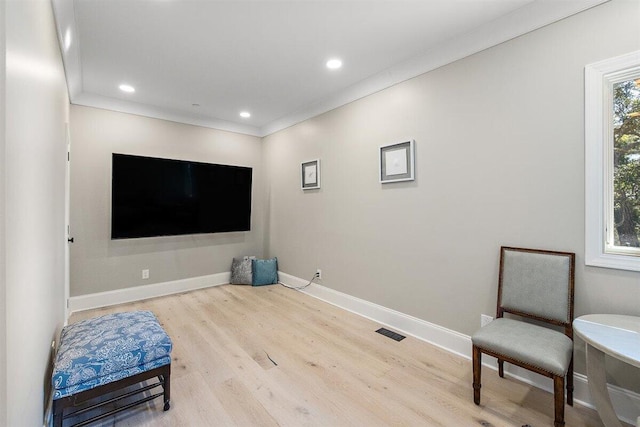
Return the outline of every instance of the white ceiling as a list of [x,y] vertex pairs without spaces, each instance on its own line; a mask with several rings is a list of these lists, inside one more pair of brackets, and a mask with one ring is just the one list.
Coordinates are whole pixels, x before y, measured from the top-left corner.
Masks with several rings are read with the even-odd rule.
[[[72,103],[109,109],[260,136],[266,135],[397,83],[599,4],[605,0],[405,0],[313,1],[228,0],[224,1],[188,0],[52,0]],[[328,70],[324,63],[333,56],[342,59],[343,67],[338,70]],[[135,87],[136,93],[126,94],[117,88],[123,82]],[[246,120],[238,115],[244,109],[253,115]]]

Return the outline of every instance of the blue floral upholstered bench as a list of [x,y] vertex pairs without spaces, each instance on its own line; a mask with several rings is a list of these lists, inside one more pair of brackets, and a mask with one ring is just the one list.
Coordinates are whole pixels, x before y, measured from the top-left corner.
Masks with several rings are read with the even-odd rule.
[[[172,342],[151,311],[136,311],[106,315],[65,326],[61,332],[59,349],[54,361],[52,381],[54,391],[53,402],[53,427],[61,427],[66,419],[81,420],[78,425],[84,425],[162,396],[165,412],[170,406],[170,383]],[[155,394],[144,393],[161,386],[163,391]],[[131,387],[153,378],[153,384]],[[143,393],[141,397],[132,398]]]

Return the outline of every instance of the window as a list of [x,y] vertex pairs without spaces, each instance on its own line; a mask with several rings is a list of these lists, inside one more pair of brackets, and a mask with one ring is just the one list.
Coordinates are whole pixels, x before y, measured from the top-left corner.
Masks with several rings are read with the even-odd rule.
[[585,69],[585,217],[586,223],[585,238],[585,264],[603,267],[640,271],[640,50],[630,54],[588,65]]

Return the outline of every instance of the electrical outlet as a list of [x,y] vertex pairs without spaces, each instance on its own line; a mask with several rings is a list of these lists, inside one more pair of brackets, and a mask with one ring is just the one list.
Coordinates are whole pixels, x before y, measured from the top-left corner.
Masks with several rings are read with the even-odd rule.
[[142,279],[148,279],[149,277],[149,269],[143,269],[142,272]]
[[316,274],[316,278],[320,280],[322,279],[322,274],[321,269],[317,269]]
[[480,317],[481,323],[481,327],[483,327],[487,325],[489,323],[495,319],[491,316],[483,314],[481,314],[481,319]]

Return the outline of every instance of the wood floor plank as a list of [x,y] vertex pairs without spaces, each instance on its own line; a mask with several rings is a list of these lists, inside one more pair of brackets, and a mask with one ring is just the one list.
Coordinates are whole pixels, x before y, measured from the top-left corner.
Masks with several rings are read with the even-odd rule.
[[[551,394],[508,378],[500,379],[495,371],[483,367],[482,405],[473,405],[470,361],[412,337],[397,342],[375,332],[381,325],[296,291],[279,286],[256,287],[224,285],[180,294],[73,314],[71,322],[108,313],[139,309],[153,311],[173,341],[171,410],[163,413],[159,399],[128,412],[103,421],[100,426],[445,426],[549,426],[553,424],[553,399]],[[602,426],[595,411],[577,405],[566,409],[566,426]]]

